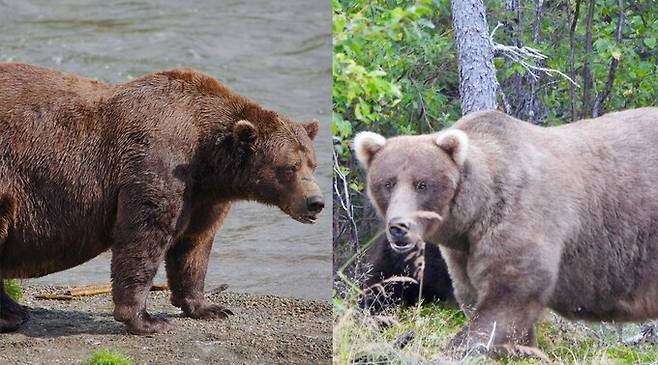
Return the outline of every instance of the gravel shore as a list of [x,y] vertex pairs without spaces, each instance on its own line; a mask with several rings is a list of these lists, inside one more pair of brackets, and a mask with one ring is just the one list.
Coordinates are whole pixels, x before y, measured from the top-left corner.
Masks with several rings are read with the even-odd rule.
[[141,336],[129,335],[122,324],[112,318],[113,305],[109,293],[65,301],[35,299],[35,295],[50,293],[63,288],[47,286],[30,286],[24,293],[23,304],[30,306],[30,320],[14,333],[0,334],[0,364],[82,364],[94,352],[101,349],[110,349],[130,356],[136,364],[273,364],[277,363],[326,364],[331,363],[331,316],[332,310],[329,302],[227,292],[207,295],[211,301],[226,306],[236,314],[224,321],[201,321],[182,317],[179,309],[169,305],[169,291],[151,292],[147,306],[149,313],[169,318],[173,326],[169,332],[151,336]]

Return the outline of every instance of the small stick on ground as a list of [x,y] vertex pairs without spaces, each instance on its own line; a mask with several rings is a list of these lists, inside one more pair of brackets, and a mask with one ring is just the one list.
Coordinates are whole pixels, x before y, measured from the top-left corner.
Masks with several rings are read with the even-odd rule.
[[[93,284],[69,289],[53,293],[37,295],[35,297],[36,299],[55,300],[70,300],[79,297],[91,296],[109,293],[111,292],[111,283],[104,283],[102,284]],[[160,291],[167,290],[168,286],[165,284],[156,284],[151,287],[150,291]]]

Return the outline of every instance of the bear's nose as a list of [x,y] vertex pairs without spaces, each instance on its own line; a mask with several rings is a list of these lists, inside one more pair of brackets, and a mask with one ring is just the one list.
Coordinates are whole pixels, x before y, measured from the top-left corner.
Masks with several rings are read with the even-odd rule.
[[314,213],[318,213],[322,211],[325,205],[325,204],[324,200],[322,196],[313,196],[308,198],[307,197],[306,202],[308,211]]
[[389,225],[389,232],[392,237],[397,240],[403,239],[409,231],[410,225],[408,221],[397,218],[394,218],[389,221],[388,227]]

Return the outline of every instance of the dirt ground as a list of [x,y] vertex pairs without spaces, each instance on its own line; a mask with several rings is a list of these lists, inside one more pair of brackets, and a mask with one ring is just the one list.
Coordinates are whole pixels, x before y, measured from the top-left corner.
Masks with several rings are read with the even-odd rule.
[[49,293],[61,288],[38,286],[30,286],[24,294],[23,304],[30,306],[30,320],[14,333],[0,334],[0,364],[82,364],[94,352],[101,349],[118,351],[131,357],[136,364],[271,364],[275,363],[326,364],[331,363],[331,307],[329,302],[276,297],[267,295],[251,295],[226,292],[208,295],[211,301],[228,307],[236,314],[224,321],[200,321],[182,317],[179,309],[169,305],[169,292],[150,292],[147,308],[151,314],[165,316],[171,320],[172,329],[167,333],[150,336],[129,335],[122,324],[112,318],[113,305],[109,294],[64,301],[35,299],[35,295]]

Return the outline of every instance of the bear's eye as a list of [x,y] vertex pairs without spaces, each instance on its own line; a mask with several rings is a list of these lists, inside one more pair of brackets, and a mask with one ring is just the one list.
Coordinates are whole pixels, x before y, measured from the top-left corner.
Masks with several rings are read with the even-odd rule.
[[420,181],[416,183],[416,190],[421,191],[423,191],[427,189],[427,185],[424,181]]
[[292,165],[288,165],[283,168],[283,171],[285,175],[290,176],[294,175],[297,170],[296,166]]
[[391,181],[387,181],[384,185],[384,187],[385,189],[390,191],[394,186],[395,184]]

